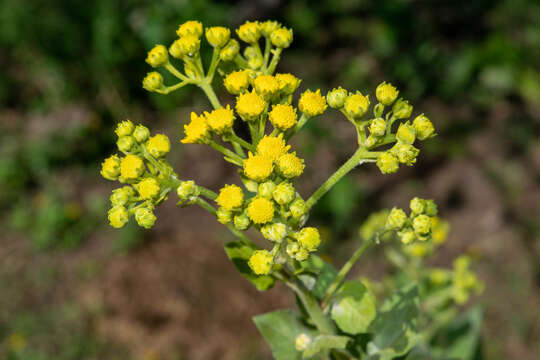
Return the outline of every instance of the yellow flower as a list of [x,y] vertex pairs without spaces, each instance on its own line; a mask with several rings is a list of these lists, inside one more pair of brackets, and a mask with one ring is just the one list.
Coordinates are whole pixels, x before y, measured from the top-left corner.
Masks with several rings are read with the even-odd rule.
[[306,227],[293,235],[298,241],[302,247],[309,251],[316,251],[321,241],[319,232],[316,228],[312,227]]
[[160,188],[159,184],[156,179],[152,178],[145,178],[136,185],[136,188],[140,195],[142,199],[150,199],[157,196],[160,192]]
[[270,38],[273,45],[279,48],[288,48],[290,45],[293,39],[293,33],[292,29],[282,28],[275,30],[271,33]]
[[112,180],[112,181],[117,180],[119,175],[120,175],[120,160],[117,155],[113,155],[103,161],[102,165],[101,174],[105,179]]
[[260,23],[261,31],[264,36],[270,36],[271,33],[276,30],[280,28],[280,23],[276,21],[267,20],[267,21]]
[[123,158],[120,166],[121,174],[122,178],[129,180],[136,179],[142,175],[144,171],[144,164],[143,160],[139,157],[135,155],[130,154]]
[[203,26],[201,22],[190,20],[192,21],[187,21],[179,26],[179,27],[176,32],[179,37],[182,37],[188,35],[193,35],[199,37],[202,35],[203,30]]
[[284,154],[289,150],[290,146],[286,145],[285,141],[281,133],[278,137],[273,136],[265,135],[259,142],[257,146],[257,155],[265,157],[273,161],[277,160],[280,156]]
[[272,160],[263,156],[259,155],[254,155],[250,152],[248,155],[248,159],[244,160],[243,167],[244,165],[244,174],[249,178],[256,181],[261,182],[265,180],[272,174],[273,168],[273,164]]
[[115,130],[116,135],[120,138],[126,136],[131,135],[135,128],[133,123],[129,120],[125,120],[117,124],[117,126]]
[[296,109],[289,105],[278,104],[273,106],[272,110],[269,113],[269,119],[273,126],[281,131],[285,131],[291,128],[296,125],[297,121],[297,116]]
[[244,194],[242,190],[239,186],[232,184],[234,185],[225,185],[220,191],[219,195],[216,199],[217,204],[226,209],[232,211],[242,206],[244,199]]
[[301,80],[291,74],[283,74],[279,73],[275,75],[275,77],[278,82],[280,90],[281,91],[287,95],[294,93],[300,84]]
[[151,92],[162,89],[164,87],[162,75],[159,73],[154,71],[154,72],[147,73],[145,77],[142,82],[142,85],[144,89]]
[[358,118],[363,116],[368,110],[370,104],[369,97],[362,95],[359,91],[354,94],[349,95],[345,101],[344,108],[347,113],[354,118]]
[[327,106],[326,102],[325,97],[320,94],[320,89],[314,92],[307,90],[302,94],[298,104],[300,111],[310,117],[322,114],[326,110]]
[[255,21],[255,22],[246,21],[244,24],[239,27],[236,31],[240,39],[245,42],[250,43],[254,43],[258,41],[261,35],[261,29],[259,23]]
[[248,264],[255,274],[260,275],[265,275],[269,274],[272,268],[273,264],[273,257],[269,251],[265,250],[255,250],[249,259]]
[[162,134],[157,134],[149,139],[146,145],[146,149],[153,157],[158,158],[163,156],[167,154],[170,150],[170,142],[167,136]]
[[194,35],[186,35],[174,41],[172,45],[170,46],[169,51],[173,57],[180,59],[187,55],[191,56],[197,53],[200,49],[200,38]]
[[166,47],[162,45],[156,45],[154,48],[149,51],[147,56],[146,61],[149,64],[153,67],[158,67],[164,65],[168,60],[168,53]]
[[191,114],[191,120],[189,124],[184,125],[185,138],[180,141],[183,143],[204,143],[208,139],[209,135],[209,128],[203,115],[199,116],[193,112]]
[[211,129],[219,134],[222,134],[232,129],[235,117],[233,111],[231,110],[229,105],[225,108],[221,108],[214,110],[210,113],[205,112],[206,120],[207,118],[207,123]]
[[279,157],[277,161],[277,166],[279,171],[284,177],[288,178],[292,178],[300,176],[302,174],[305,167],[303,159],[298,158],[295,153],[288,153]]
[[211,46],[220,48],[224,46],[228,41],[230,37],[230,31],[227,27],[217,26],[215,27],[211,27],[206,29],[205,35],[208,42]]
[[225,77],[224,81],[224,85],[228,92],[234,95],[240,94],[244,92],[248,89],[249,85],[249,75],[248,71],[240,70],[241,71],[236,71],[229,74]]
[[228,43],[221,50],[219,55],[221,60],[226,61],[230,61],[234,60],[237,55],[238,55],[240,48],[238,41],[234,39],[230,39]]
[[237,112],[243,120],[247,121],[251,121],[257,119],[263,112],[265,108],[266,104],[263,98],[254,91],[242,94],[237,97],[236,108]]
[[381,103],[386,106],[390,105],[396,100],[399,93],[399,91],[392,85],[388,83],[384,82],[377,86],[376,90],[376,94],[377,100]]
[[260,75],[253,81],[253,85],[256,91],[264,98],[268,100],[270,99],[279,92],[279,84],[275,77],[271,75]]
[[128,212],[126,208],[123,206],[114,206],[109,210],[108,215],[108,219],[111,226],[115,228],[121,228],[128,222],[129,218]]
[[259,197],[255,197],[249,204],[247,208],[247,214],[250,219],[256,224],[263,224],[272,221],[274,214],[274,207],[273,202],[265,198]]

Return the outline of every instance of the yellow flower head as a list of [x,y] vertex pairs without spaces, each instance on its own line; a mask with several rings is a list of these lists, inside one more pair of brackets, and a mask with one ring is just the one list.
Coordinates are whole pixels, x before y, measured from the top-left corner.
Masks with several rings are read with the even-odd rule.
[[271,75],[260,75],[253,81],[253,85],[256,91],[264,98],[268,100],[270,99],[279,92],[279,84],[275,77]]
[[163,78],[161,74],[157,72],[154,71],[149,73],[148,72],[142,82],[142,85],[144,89],[151,92],[162,89],[164,86],[163,82]]
[[142,199],[150,199],[155,197],[159,194],[160,190],[160,188],[159,184],[156,179],[152,178],[146,178],[141,181],[135,186],[140,195]]
[[120,175],[120,164],[121,164],[120,160],[117,155],[113,155],[103,161],[102,165],[101,174],[105,179],[112,180],[112,181],[117,180],[119,175]]
[[301,80],[291,74],[280,74],[280,73],[275,75],[276,80],[277,80],[279,85],[280,91],[287,95],[294,93],[300,84]]
[[207,124],[204,116],[199,116],[193,112],[191,114],[191,120],[189,124],[184,125],[185,138],[180,141],[183,143],[205,143],[209,136],[209,128]]
[[261,29],[259,23],[255,21],[255,22],[246,21],[244,24],[239,27],[236,31],[240,39],[245,42],[250,43],[254,43],[258,41],[261,35]]
[[244,194],[242,190],[239,186],[232,184],[234,185],[225,185],[220,191],[219,195],[216,199],[217,204],[229,211],[232,211],[241,207],[243,203],[244,199]]
[[149,139],[146,145],[146,149],[153,157],[158,158],[163,156],[167,154],[170,150],[170,142],[167,136],[162,134],[157,134]]
[[321,241],[319,232],[316,228],[312,227],[306,227],[293,235],[298,241],[302,247],[309,251],[316,251]]
[[273,107],[269,114],[269,119],[273,126],[281,131],[285,131],[291,128],[296,125],[297,121],[297,116],[296,109],[289,105],[278,104],[273,106]]
[[237,95],[247,91],[250,84],[249,81],[249,75],[248,71],[244,70],[239,70],[241,71],[236,71],[229,74],[225,77],[224,81],[224,85],[228,92],[234,95]]
[[187,21],[179,26],[179,27],[176,32],[179,37],[182,37],[188,35],[193,35],[199,37],[202,35],[203,31],[203,27],[202,22],[190,20],[192,21]]
[[200,48],[200,37],[193,35],[186,35],[174,41],[172,45],[170,46],[169,51],[174,58],[181,59],[187,55],[191,56],[199,52]]
[[147,55],[146,62],[152,66],[153,67],[158,67],[164,65],[168,60],[168,54],[167,49],[165,46],[161,45],[157,45],[149,51]]
[[227,27],[217,26],[215,27],[211,27],[206,29],[205,35],[207,40],[211,46],[220,48],[224,46],[229,40],[230,36],[230,31]]
[[292,178],[300,176],[302,174],[305,167],[303,159],[298,158],[295,153],[286,153],[278,158],[277,163],[277,167],[279,171],[284,177],[288,178]]
[[139,157],[135,155],[130,154],[122,159],[120,167],[121,177],[128,180],[132,180],[136,179],[142,175],[145,169],[143,160]]
[[108,215],[108,219],[111,226],[115,228],[121,228],[128,222],[129,218],[128,212],[126,208],[123,206],[114,206],[109,210]]
[[284,154],[289,150],[290,146],[287,145],[281,133],[278,137],[273,136],[265,135],[259,142],[257,146],[257,155],[265,157],[275,162],[280,156]]
[[300,111],[310,117],[320,115],[326,110],[327,106],[325,97],[320,94],[320,90],[313,91],[307,90],[302,94],[298,104]]
[[120,138],[126,136],[131,135],[134,129],[135,128],[133,123],[129,120],[125,120],[117,124],[117,126],[115,130],[116,135]]
[[256,224],[263,224],[272,221],[274,214],[274,207],[273,202],[265,198],[259,197],[255,197],[249,204],[247,208],[247,214],[250,219]]
[[257,119],[263,112],[265,108],[266,103],[263,98],[254,91],[243,93],[237,97],[236,108],[237,112],[243,120],[247,121],[251,121]]
[[261,182],[267,179],[272,173],[274,168],[272,160],[266,157],[259,155],[254,155],[250,152],[248,155],[248,159],[244,160],[243,167],[244,165],[244,174],[249,178],[257,182]]
[[349,95],[345,101],[344,108],[347,113],[354,118],[359,118],[363,116],[368,110],[370,105],[369,96],[364,96],[359,91],[354,94]]
[[279,48],[288,48],[292,42],[293,40],[293,33],[292,29],[283,28],[279,28],[279,29],[273,31],[270,36],[271,41],[273,45]]
[[261,31],[264,36],[270,36],[271,33],[276,30],[280,28],[280,23],[276,21],[267,20],[267,21],[260,23]]
[[232,129],[235,118],[234,114],[229,105],[225,108],[221,108],[214,110],[210,113],[205,112],[207,123],[212,130],[219,134],[222,134],[231,130]]
[[266,275],[270,273],[273,265],[273,257],[269,251],[265,250],[255,250],[249,259],[248,263],[253,272],[258,275]]
[[392,85],[388,83],[384,82],[383,81],[376,89],[376,94],[377,100],[381,103],[386,106],[390,105],[396,100],[399,93],[399,91]]

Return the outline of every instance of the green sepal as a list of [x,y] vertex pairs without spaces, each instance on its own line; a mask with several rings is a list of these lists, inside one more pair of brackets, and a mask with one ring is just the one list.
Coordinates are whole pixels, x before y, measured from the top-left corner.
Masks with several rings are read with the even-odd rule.
[[376,316],[376,309],[374,296],[368,290],[364,284],[359,280],[345,282],[335,296],[331,310],[331,316],[337,325],[343,332],[354,335],[368,332],[369,327]]
[[348,343],[351,338],[345,336],[327,335],[319,335],[313,340],[309,346],[303,353],[303,358],[308,359],[320,353],[326,353],[332,349],[345,349]]
[[274,278],[268,275],[256,275],[251,269],[248,264],[248,260],[256,249],[245,243],[237,241],[229,242],[224,246],[226,254],[233,263],[237,270],[260,291],[264,291],[272,288],[275,282]]

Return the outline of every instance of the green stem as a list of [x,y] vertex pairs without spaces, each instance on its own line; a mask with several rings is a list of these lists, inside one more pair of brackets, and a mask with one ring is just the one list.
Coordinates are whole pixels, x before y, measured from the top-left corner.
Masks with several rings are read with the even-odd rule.
[[274,52],[271,63],[270,64],[267,69],[266,74],[270,75],[274,72],[277,65],[279,61],[282,50],[281,48],[277,48]]
[[171,86],[165,87],[164,90],[156,90],[157,93],[164,94],[169,94],[169,93],[178,89],[186,85],[191,84],[194,82],[190,80],[185,80],[183,81]]
[[287,141],[293,136],[306,124],[309,119],[309,117],[303,113],[302,114],[300,118],[295,126],[291,131],[291,132],[285,135],[285,138]]
[[233,132],[230,136],[231,140],[233,140],[238,143],[245,148],[251,151],[254,151],[254,147],[248,142],[239,137]]
[[326,311],[331,298],[340,287],[345,277],[349,272],[360,257],[373,242],[368,240],[363,243],[353,254],[350,259],[346,262],[338,273],[336,278],[328,288],[322,300],[321,305],[324,311]]
[[242,166],[243,162],[243,160],[241,157],[230,150],[212,140],[207,144],[211,147],[220,152],[227,157],[233,161],[236,165],[241,166]]
[[269,58],[270,54],[271,46],[271,42],[269,37],[266,37],[265,40],[265,48],[263,62],[263,71],[267,70]]
[[222,106],[217,97],[212,87],[209,82],[205,81],[201,81],[198,85],[204,92],[208,98],[215,110],[216,109],[222,108]]
[[173,75],[181,80],[186,80],[189,79],[178,70],[169,62],[168,62],[165,64],[165,68]]
[[198,185],[199,190],[201,195],[204,196],[209,199],[214,200],[216,199],[218,195],[214,192],[213,191],[202,186]]
[[219,48],[214,48],[214,49],[210,66],[206,78],[209,83],[211,83],[213,79],[216,70],[219,63],[219,52],[220,52]]
[[306,202],[308,210],[315,205],[320,198],[324,195],[342,178],[347,174],[354,168],[359,165],[365,162],[375,159],[379,156],[379,152],[372,152],[368,151],[364,148],[359,148],[347,161],[316,190]]

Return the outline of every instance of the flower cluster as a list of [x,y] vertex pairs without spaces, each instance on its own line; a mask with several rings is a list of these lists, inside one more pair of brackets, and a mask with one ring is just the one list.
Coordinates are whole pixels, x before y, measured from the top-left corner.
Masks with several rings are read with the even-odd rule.
[[396,231],[403,244],[411,244],[416,241],[424,242],[432,238],[432,233],[434,226],[438,224],[437,211],[437,207],[433,200],[426,200],[415,197],[410,202],[410,209],[411,211],[408,217],[403,209],[394,207],[388,215],[385,226],[386,230]]

